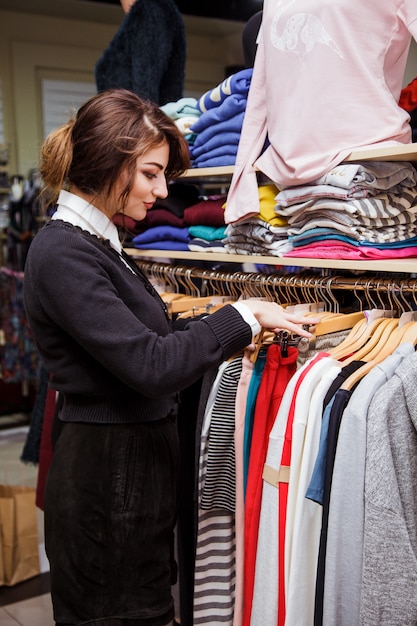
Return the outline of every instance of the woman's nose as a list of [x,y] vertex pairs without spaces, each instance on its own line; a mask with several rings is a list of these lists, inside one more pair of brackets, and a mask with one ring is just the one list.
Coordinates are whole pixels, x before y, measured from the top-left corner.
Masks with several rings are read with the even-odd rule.
[[162,199],[166,198],[168,195],[168,190],[167,183],[165,178],[162,178],[158,179],[154,189],[154,195]]

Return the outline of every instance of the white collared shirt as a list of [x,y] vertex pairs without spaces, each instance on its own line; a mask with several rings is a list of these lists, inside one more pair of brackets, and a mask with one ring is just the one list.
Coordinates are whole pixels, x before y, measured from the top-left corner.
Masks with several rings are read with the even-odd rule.
[[51,220],[61,220],[83,229],[99,238],[109,240],[111,247],[116,250],[124,264],[133,273],[133,269],[128,265],[121,255],[122,251],[122,245],[119,237],[117,228],[113,222],[99,209],[79,196],[65,190],[61,190],[58,198],[58,207]]
[[108,239],[112,247],[120,254],[122,250],[122,247],[116,226],[104,213],[92,204],[86,201],[79,196],[65,190],[61,190],[58,199],[58,207],[52,218],[65,221],[79,227],[100,238]]

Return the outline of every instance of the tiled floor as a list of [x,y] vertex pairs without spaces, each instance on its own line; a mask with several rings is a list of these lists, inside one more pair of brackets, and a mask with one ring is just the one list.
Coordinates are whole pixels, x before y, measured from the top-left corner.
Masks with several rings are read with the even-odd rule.
[[53,618],[51,600],[49,592],[36,596],[0,607],[0,622],[1,626],[54,626],[55,622]]
[[[12,587],[0,586],[0,626],[53,626],[52,606],[49,591],[49,576],[47,563],[43,548],[43,513],[38,509],[38,525],[40,553],[41,574],[27,581],[22,582]],[[19,415],[7,417],[0,416],[0,482],[6,481],[12,483],[36,486],[37,466],[28,466],[19,460],[26,437],[28,428]]]

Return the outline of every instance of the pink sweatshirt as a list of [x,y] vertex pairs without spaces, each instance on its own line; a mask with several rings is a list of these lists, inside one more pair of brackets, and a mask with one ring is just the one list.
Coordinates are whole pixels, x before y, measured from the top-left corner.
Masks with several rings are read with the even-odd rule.
[[[312,182],[343,161],[350,152],[359,148],[412,142],[408,114],[398,105],[411,38],[417,38],[417,0],[289,0],[265,0],[259,43],[234,172],[228,196],[225,214],[226,223],[238,221],[258,213],[259,209],[255,166],[280,188]],[[261,153],[267,137],[270,145]]]

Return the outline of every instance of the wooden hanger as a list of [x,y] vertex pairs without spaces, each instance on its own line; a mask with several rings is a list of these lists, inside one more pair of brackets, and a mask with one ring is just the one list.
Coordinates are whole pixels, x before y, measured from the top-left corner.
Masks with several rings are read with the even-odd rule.
[[358,322],[365,321],[363,310],[358,312],[350,313],[347,314],[341,313],[330,314],[322,317],[318,316],[321,320],[315,327],[312,327],[311,332],[316,336],[321,336],[328,334],[339,332],[344,330],[353,329]]
[[350,388],[356,384],[361,378],[377,364],[381,362],[395,351],[401,343],[412,343],[415,347],[417,344],[417,313],[414,311],[403,312],[400,318],[395,318],[380,324],[374,333],[373,337],[360,349],[348,359],[344,360],[344,366],[354,360],[363,360],[367,363],[354,373],[345,383]]
[[[253,351],[250,352],[249,357],[250,362],[254,364],[258,357],[261,348],[265,345],[263,340],[267,340],[267,335],[274,334],[262,327],[260,333],[254,338],[253,343],[255,347]],[[270,337],[268,337],[268,343],[270,343]]]
[[404,332],[401,339],[401,343],[409,343],[416,347],[417,345],[417,322],[409,322],[403,325],[403,329],[404,327]]
[[337,346],[329,351],[330,355],[336,360],[346,359],[358,351],[369,341],[377,327],[388,317],[392,317],[393,312],[380,309],[380,310],[372,310],[373,315],[367,320],[360,320],[353,328],[351,333]]
[[234,301],[227,297],[215,296],[208,296],[206,297],[187,297],[171,302],[168,306],[168,311],[173,314],[178,314],[178,317],[191,317],[205,313],[212,313],[225,305]]
[[[379,350],[384,344],[383,342],[388,340],[390,334],[398,325],[399,320],[397,319],[382,318],[379,323],[375,326],[373,331],[364,344],[363,344],[348,357],[343,360],[343,365],[347,365],[354,361],[360,361],[362,360],[367,361],[372,359],[372,355]],[[361,337],[359,337],[359,341],[361,341]]]
[[[315,302],[311,304],[311,312],[304,315],[308,316],[313,316],[320,319],[320,322],[311,329],[315,336],[320,336],[350,329],[359,321],[365,317],[362,311],[349,314],[339,313],[339,303],[332,292],[331,286],[334,278],[328,277],[323,278],[317,278],[309,282],[309,288],[312,289],[317,298]],[[304,297],[308,301],[308,296],[303,289]]]
[[186,297],[184,294],[182,294],[174,292],[163,292],[159,295],[165,303],[168,304],[176,300]]
[[[389,320],[379,338],[370,349],[368,344],[364,346],[364,351],[358,351],[353,357],[359,360],[365,360],[366,362],[363,366],[354,372],[343,384],[341,388],[350,390],[376,365],[384,360],[389,356],[394,353],[400,344],[411,343],[415,348],[417,345],[417,311],[408,311],[402,313],[399,319]],[[382,323],[378,328],[382,328]],[[350,359],[343,362],[347,363]],[[365,354],[366,347],[368,349]]]
[[[354,386],[362,380],[365,375],[369,372],[379,363],[380,363],[393,353],[403,340],[404,336],[408,329],[403,326],[399,328],[389,324],[385,326],[385,330],[381,335],[379,344],[369,353],[367,362],[361,367],[351,374],[341,386],[341,389],[352,390]],[[414,328],[415,337],[417,340],[417,336]]]
[[197,308],[200,308],[211,303],[212,303],[212,296],[200,297],[202,296],[185,296],[169,303],[169,311],[173,314],[183,313],[187,312],[191,312]]

